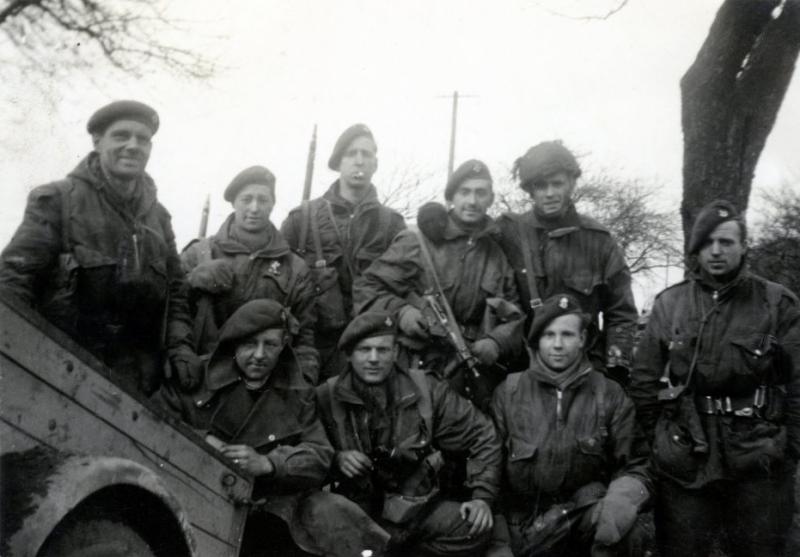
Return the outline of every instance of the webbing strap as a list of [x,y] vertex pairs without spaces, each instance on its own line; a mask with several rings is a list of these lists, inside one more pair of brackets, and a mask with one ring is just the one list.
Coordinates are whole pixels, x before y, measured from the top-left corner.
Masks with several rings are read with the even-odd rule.
[[536,284],[536,269],[533,262],[533,250],[538,250],[538,243],[536,234],[534,232],[534,241],[530,242],[523,220],[521,216],[517,216],[515,219],[517,223],[518,231],[521,243],[521,248],[524,264],[524,272],[529,292],[529,304],[532,311],[542,306],[542,300]]
[[433,410],[432,399],[428,383],[426,377],[426,373],[423,369],[413,368],[408,370],[409,375],[416,385],[420,392],[420,398],[418,403],[418,407],[421,416],[426,427],[427,432],[431,439],[433,438]]

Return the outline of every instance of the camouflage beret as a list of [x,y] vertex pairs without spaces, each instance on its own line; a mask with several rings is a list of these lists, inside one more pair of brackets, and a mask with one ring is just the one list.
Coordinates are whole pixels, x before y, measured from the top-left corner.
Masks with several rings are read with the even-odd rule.
[[160,124],[158,114],[154,109],[147,105],[138,101],[130,100],[115,101],[99,109],[91,116],[87,124],[87,131],[91,134],[98,133],[102,134],[113,122],[120,120],[131,120],[139,122],[147,126],[151,129],[153,134],[157,132]]
[[350,353],[358,342],[364,339],[379,336],[397,334],[397,321],[394,315],[386,312],[373,311],[360,314],[353,319],[344,330],[339,340],[338,347],[346,353]]
[[346,150],[355,139],[359,137],[367,137],[375,143],[374,137],[371,131],[366,125],[358,123],[351,126],[344,131],[337,140],[328,162],[328,165],[331,170],[338,171],[343,156]]
[[514,165],[514,171],[519,180],[522,189],[528,191],[533,182],[556,172],[563,171],[577,179],[581,174],[581,169],[576,159],[570,150],[565,147],[559,140],[542,142],[532,147],[521,157],[517,159]]
[[535,348],[542,333],[549,324],[555,319],[560,316],[574,314],[581,317],[582,325],[584,328],[588,323],[591,317],[584,312],[577,299],[570,295],[566,294],[557,294],[546,299],[541,307],[535,310],[534,318],[529,332],[528,341],[531,346]]
[[745,240],[746,227],[738,212],[733,204],[725,200],[714,200],[702,208],[698,214],[693,224],[687,248],[689,256],[699,252],[707,238],[714,230],[718,226],[724,222],[729,221],[735,221],[739,222],[742,236],[741,241]]
[[298,333],[299,325],[297,321],[286,308],[276,301],[268,299],[256,299],[248,302],[237,309],[222,326],[219,337],[219,344],[232,342],[247,338],[268,329],[281,328],[293,335]]
[[451,200],[459,186],[465,181],[472,178],[483,179],[489,180],[490,184],[492,183],[492,177],[486,165],[481,161],[475,159],[471,159],[461,164],[453,173],[448,180],[445,189],[445,200]]
[[265,167],[261,166],[253,166],[243,170],[237,174],[225,190],[224,195],[225,200],[232,203],[241,189],[247,185],[256,184],[260,184],[269,187],[274,201],[275,197],[275,187],[276,179],[273,173]]

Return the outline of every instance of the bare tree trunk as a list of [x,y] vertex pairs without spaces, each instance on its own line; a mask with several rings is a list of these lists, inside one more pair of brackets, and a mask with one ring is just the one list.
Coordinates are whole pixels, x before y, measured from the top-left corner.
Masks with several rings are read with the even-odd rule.
[[800,46],[800,0],[725,0],[696,59],[681,80],[682,102],[682,124],[684,136],[683,199],[681,209],[685,247],[694,218],[701,207],[713,199],[722,198],[729,200],[741,211],[746,210],[756,164],[773,125],[791,79]]

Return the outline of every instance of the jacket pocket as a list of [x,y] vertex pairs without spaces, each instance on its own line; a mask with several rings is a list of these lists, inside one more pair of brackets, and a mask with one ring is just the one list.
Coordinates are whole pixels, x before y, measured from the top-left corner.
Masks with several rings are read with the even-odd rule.
[[584,270],[582,271],[576,271],[572,274],[563,278],[564,284],[570,289],[578,293],[580,296],[587,297],[591,296],[594,289],[598,286],[603,284],[603,279]]
[[315,284],[317,320],[317,329],[323,331],[337,330],[343,328],[347,322],[347,314],[342,293],[339,284],[339,277],[337,269],[330,265],[311,268],[311,274]]
[[770,374],[775,363],[778,350],[778,344],[774,336],[760,333],[754,333],[730,339],[734,349],[729,355],[731,361],[727,363],[723,360],[722,364],[735,373],[754,376],[759,382],[763,382],[774,377]]
[[737,419],[733,418],[722,423],[725,460],[730,472],[736,477],[751,477],[756,474],[761,477],[769,475],[771,471],[779,467],[784,462],[787,443],[787,434],[785,426],[757,419]]

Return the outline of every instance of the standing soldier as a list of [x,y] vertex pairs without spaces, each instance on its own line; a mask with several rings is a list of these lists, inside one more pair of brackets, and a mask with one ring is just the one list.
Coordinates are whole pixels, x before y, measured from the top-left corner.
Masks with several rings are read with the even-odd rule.
[[794,476],[800,449],[800,311],[797,298],[787,289],[750,273],[746,267],[746,225],[733,206],[725,201],[714,201],[701,210],[694,224],[688,244],[690,278],[661,292],[655,301],[644,336],[639,344],[630,392],[637,406],[637,415],[653,449],[651,459],[660,484],[655,517],[661,553],[664,557],[694,555],[699,548],[709,548],[715,540],[722,541],[731,556],[781,556],[794,505]]
[[[497,230],[487,211],[493,201],[492,178],[485,164],[475,159],[462,164],[449,179],[445,189],[445,197],[451,207],[448,213],[440,204],[428,204],[421,209],[418,220],[420,232],[408,230],[398,235],[388,250],[367,269],[354,285],[356,312],[379,310],[396,313],[410,360],[404,364],[432,370],[450,381],[454,388],[481,406],[487,403],[493,388],[504,376],[496,364],[506,364],[515,358],[523,348],[521,332],[523,315],[517,306],[518,298],[512,269],[496,240]],[[467,357],[452,343],[454,335],[464,340]],[[461,365],[455,366],[459,360],[475,359],[480,366]],[[450,313],[455,322],[437,320],[435,316]]]
[[339,177],[322,197],[306,202],[292,211],[282,225],[281,230],[290,247],[304,258],[310,269],[316,285],[316,343],[322,362],[321,376],[331,376],[342,364],[342,358],[336,349],[336,344],[344,328],[352,316],[352,283],[371,262],[384,252],[396,234],[405,227],[403,216],[378,202],[376,187],[370,182],[377,169],[377,147],[371,131],[364,124],[355,124],[344,131],[337,141],[328,163],[330,169],[339,172]]
[[[394,364],[397,353],[395,321],[389,313],[367,312],[356,317],[344,331],[339,346],[349,359],[349,367],[317,388],[320,412],[323,424],[334,446],[333,490],[353,500],[391,534],[389,555],[479,555],[488,542],[493,523],[491,508],[498,489],[501,460],[500,445],[492,422],[467,401],[456,394],[444,383],[418,369],[405,371]],[[466,483],[470,493],[469,500],[462,503],[445,499],[439,492],[438,475],[444,463],[443,451],[466,451],[470,462]]]
[[183,279],[169,213],[157,200],[155,183],[145,172],[159,120],[153,108],[136,101],[115,101],[94,113],[86,125],[95,147],[65,179],[35,188],[29,196],[23,221],[0,257],[0,291],[31,305],[110,367],[113,379],[149,395],[159,386],[163,373],[164,350],[181,385],[188,390],[196,385],[202,369],[191,343],[191,324],[182,287]]
[[[533,201],[533,209],[523,214],[506,214],[498,219],[504,251],[515,270],[517,283],[529,323],[543,300],[558,292],[567,292],[576,297],[592,318],[588,331],[589,337],[587,351],[596,369],[606,369],[609,375],[627,385],[633,334],[636,326],[637,314],[631,288],[631,276],[622,251],[607,229],[592,218],[577,213],[572,200],[572,195],[581,170],[573,154],[557,140],[537,144],[515,161],[513,173]],[[598,317],[602,312],[602,332]]]
[[511,547],[515,555],[553,557],[635,555],[640,535],[633,530],[638,513],[650,496],[644,458],[633,458],[635,416],[633,404],[619,385],[593,369],[584,350],[587,339],[586,327],[590,319],[571,295],[556,295],[546,300],[536,314],[531,328],[530,345],[533,352],[529,369],[509,376],[494,392],[492,413],[506,449],[505,479],[501,500],[511,535]]
[[190,289],[190,304],[195,311],[195,340],[199,353],[206,354],[212,352],[217,340],[218,328],[239,307],[248,301],[260,298],[273,299],[289,308],[300,322],[300,330],[293,344],[304,373],[312,383],[316,382],[319,365],[317,352],[314,346],[314,289],[308,268],[302,259],[291,252],[286,242],[270,220],[270,215],[275,203],[275,177],[266,167],[254,166],[240,172],[225,190],[224,199],[232,204],[233,211],[214,236],[192,242],[181,256]]

